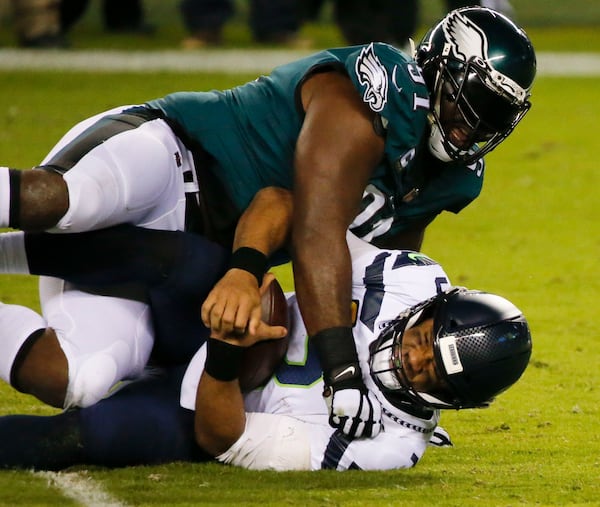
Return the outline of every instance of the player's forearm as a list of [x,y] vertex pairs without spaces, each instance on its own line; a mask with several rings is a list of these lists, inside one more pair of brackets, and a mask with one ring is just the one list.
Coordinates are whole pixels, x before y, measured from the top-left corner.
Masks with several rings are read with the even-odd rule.
[[294,239],[294,250],[293,257],[295,289],[302,315],[309,335],[313,335],[324,329],[342,326],[351,326],[351,260],[344,234],[343,241],[323,238],[308,240],[298,237]]
[[267,187],[258,192],[249,206],[240,219],[236,228],[233,250],[243,247],[252,247],[268,256],[285,245],[291,228],[292,214],[292,197],[290,191],[276,187]]
[[205,371],[201,377],[197,391],[195,417],[195,435],[196,441],[200,447],[213,456],[220,455],[231,447],[243,433],[245,426],[245,410],[242,396],[237,378],[229,381],[217,380]]
[[239,221],[236,230],[232,254],[229,260],[229,268],[226,273],[211,291],[202,306],[201,312],[203,323],[214,331],[232,331],[241,332],[247,328],[254,334],[260,325],[260,297],[257,290],[261,285],[269,265],[269,256],[284,246],[291,227],[292,213],[292,200],[290,192],[282,188],[268,187],[259,191]]
[[325,328],[344,326],[350,326],[351,286],[352,275],[350,255],[346,240],[346,232],[353,213],[353,206],[347,203],[352,200],[345,196],[337,196],[333,189],[323,195],[321,189],[304,178],[298,178],[298,182],[294,195],[295,200],[292,235],[292,254],[295,288],[302,316],[308,332],[312,336]]
[[215,379],[203,372],[198,388],[198,393],[196,401],[195,431],[196,441],[200,447],[213,456],[220,455],[231,447],[243,433],[245,425],[245,414],[243,402],[237,379],[229,382],[223,382]]
[[424,240],[425,229],[430,221],[423,221],[410,229],[398,233],[392,237],[382,240],[376,238],[371,242],[376,246],[385,249],[407,250],[420,251]]

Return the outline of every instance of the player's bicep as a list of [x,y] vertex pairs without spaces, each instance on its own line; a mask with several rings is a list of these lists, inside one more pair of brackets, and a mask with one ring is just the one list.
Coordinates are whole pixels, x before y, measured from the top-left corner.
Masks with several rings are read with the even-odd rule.
[[[342,220],[351,220],[355,212],[369,177],[383,155],[383,140],[373,130],[373,113],[363,102],[349,79],[343,75],[331,72],[314,76],[303,87],[303,102],[305,109],[305,119],[297,142],[295,162],[295,201],[302,204],[305,199],[314,204],[303,207],[307,210],[321,209],[325,205],[335,200],[335,206],[343,215]],[[327,216],[331,218],[336,218],[335,214]],[[332,194],[338,198],[331,199]]]

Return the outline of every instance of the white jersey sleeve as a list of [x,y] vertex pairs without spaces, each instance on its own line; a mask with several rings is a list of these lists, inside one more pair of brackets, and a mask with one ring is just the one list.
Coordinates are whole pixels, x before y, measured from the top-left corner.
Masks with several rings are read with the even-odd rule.
[[407,419],[402,420],[385,418],[385,430],[373,439],[349,439],[341,433],[332,429],[327,422],[327,417],[316,418],[311,422],[288,415],[251,412],[247,414],[245,431],[233,445],[216,459],[224,463],[255,470],[273,470],[277,471],[330,469],[340,471],[352,469],[369,470],[383,470],[407,468],[413,467],[424,454],[437,421],[437,413],[427,422],[418,421],[415,425]]
[[296,470],[310,470],[311,465],[310,454],[310,434],[307,423],[291,416],[262,413],[247,413],[245,431],[236,442],[224,453],[216,457],[218,461],[254,470],[273,470],[277,471]]
[[340,432],[333,432],[322,455],[317,455],[314,461],[314,469],[331,469],[341,471],[354,469],[361,470],[389,470],[409,468],[415,466],[425,452],[430,433],[421,433],[412,428],[399,426],[397,423],[384,419],[384,430],[374,438],[350,440]]

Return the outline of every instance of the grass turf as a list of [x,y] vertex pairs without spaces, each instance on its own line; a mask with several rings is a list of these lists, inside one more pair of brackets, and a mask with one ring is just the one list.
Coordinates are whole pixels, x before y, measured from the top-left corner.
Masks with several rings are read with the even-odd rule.
[[[600,276],[597,258],[600,244],[596,142],[596,125],[600,107],[596,99],[600,78],[540,78],[534,88],[533,109],[506,144],[490,155],[482,197],[456,217],[445,213],[428,229],[424,251],[442,263],[455,283],[501,293],[519,305],[531,322],[534,344],[533,361],[521,381],[486,410],[444,413],[441,422],[455,440],[452,450],[431,449],[414,470],[379,473],[257,473],[210,464],[181,464],[113,470],[75,469],[100,484],[123,504],[140,505],[260,505],[500,505],[595,505],[599,499],[600,439],[597,434],[600,343],[597,304]],[[116,104],[142,101],[178,89],[225,88],[254,76],[239,76],[158,74],[154,76],[68,73],[67,79],[57,73],[0,73],[0,94],[7,99],[0,104],[0,151],[2,163],[22,168],[36,164],[61,134],[77,120]],[[0,472],[0,505],[70,503],[46,479],[26,472]],[[35,278],[19,276],[0,277],[0,300],[37,307]],[[47,408],[3,385],[0,389],[0,413],[52,413]]]

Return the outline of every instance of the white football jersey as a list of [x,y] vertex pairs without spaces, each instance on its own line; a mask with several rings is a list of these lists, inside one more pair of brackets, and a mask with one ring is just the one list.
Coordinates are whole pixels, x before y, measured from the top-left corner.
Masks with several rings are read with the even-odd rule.
[[[376,438],[350,440],[328,424],[328,410],[322,394],[324,387],[321,368],[314,348],[309,341],[294,294],[288,294],[290,343],[284,362],[266,385],[245,395],[247,419],[245,433],[219,460],[248,468],[284,470],[311,469],[362,469],[377,470],[413,467],[423,454],[439,419],[439,412],[434,410],[429,420],[415,417],[391,405],[381,393],[368,373],[369,345],[399,313],[449,287],[447,275],[439,265],[421,253],[379,249],[348,233],[348,241],[352,257],[353,279],[354,334],[365,383],[376,395],[383,408],[384,429]],[[205,360],[204,346],[191,362],[182,385],[181,405],[193,410],[197,383]]]

